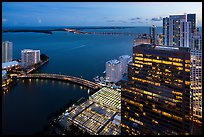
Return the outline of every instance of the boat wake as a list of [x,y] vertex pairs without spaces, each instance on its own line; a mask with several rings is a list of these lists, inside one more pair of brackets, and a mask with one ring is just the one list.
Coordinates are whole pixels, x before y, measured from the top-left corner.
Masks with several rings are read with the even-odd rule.
[[75,47],[70,50],[72,50],[84,47],[87,45],[80,45],[82,46]]

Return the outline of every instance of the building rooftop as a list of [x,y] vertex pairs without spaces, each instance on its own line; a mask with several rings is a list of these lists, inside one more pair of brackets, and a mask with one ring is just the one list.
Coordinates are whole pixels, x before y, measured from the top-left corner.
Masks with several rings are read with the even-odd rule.
[[10,61],[12,62],[8,62],[2,63],[2,69],[5,69],[16,66],[17,65],[19,65],[19,62],[15,61]]
[[[115,104],[120,103],[119,107],[120,105],[121,107],[121,93],[116,90],[109,88],[104,87],[97,92],[92,95],[87,101],[77,106],[66,113],[64,114],[68,117],[67,118],[92,134],[99,135],[119,135],[121,131],[120,132],[120,127],[121,117],[120,110],[116,109],[118,105]],[[107,104],[109,105],[104,105]]]
[[141,44],[134,47],[139,47],[152,48],[156,50],[164,50],[173,51],[177,51],[182,50],[183,51],[187,51],[190,49],[187,47],[179,47],[167,46],[163,46],[157,45],[155,46],[151,44]]
[[179,47],[175,47],[165,46],[156,46],[155,49],[162,50],[179,50]]
[[108,61],[105,63],[112,64],[117,64],[121,62],[115,59],[112,60]]
[[5,41],[1,43],[5,44],[3,43],[8,43],[12,44],[13,43],[9,41]]
[[118,58],[128,58],[128,59],[132,57],[128,55],[123,55]]
[[101,89],[97,92],[93,94],[90,98],[90,100],[95,101],[108,107],[109,108],[111,108],[115,110],[120,110],[121,108],[121,99],[120,101],[121,96],[121,92],[118,91],[114,89],[105,87]]
[[20,51],[23,52],[30,52],[41,51],[39,50],[27,49],[23,49],[23,50]]

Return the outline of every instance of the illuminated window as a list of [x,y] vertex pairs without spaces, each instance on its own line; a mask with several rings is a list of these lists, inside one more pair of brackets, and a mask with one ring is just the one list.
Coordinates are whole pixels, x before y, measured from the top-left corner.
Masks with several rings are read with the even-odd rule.
[[152,59],[146,58],[144,58],[144,61],[152,61]]
[[172,64],[172,62],[168,61],[162,61],[162,63],[167,64]]
[[177,67],[178,70],[183,70],[183,68],[181,67]]
[[173,62],[173,65],[178,66],[182,66],[182,63],[179,63]]
[[153,119],[152,118],[152,122],[158,124],[158,121],[157,121]]
[[161,60],[159,60],[153,59],[152,61],[156,63],[161,63]]
[[155,83],[155,86],[160,86],[160,83]]
[[143,58],[141,57],[135,57],[135,59],[139,60],[143,60]]
[[178,79],[178,82],[180,83],[184,82],[182,80]]
[[190,69],[185,69],[186,72],[190,72]]
[[190,63],[190,60],[185,60],[185,63]]
[[173,61],[182,62],[184,60],[177,58],[173,58]]
[[136,53],[136,57],[137,56],[143,57],[143,54],[140,54]]

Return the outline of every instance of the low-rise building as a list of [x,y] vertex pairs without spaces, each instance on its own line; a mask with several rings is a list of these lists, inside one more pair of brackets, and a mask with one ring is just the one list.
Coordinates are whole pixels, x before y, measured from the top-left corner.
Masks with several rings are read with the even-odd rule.
[[8,62],[2,63],[2,70],[8,70],[14,67],[19,66],[19,62],[17,61],[10,61],[12,62]]

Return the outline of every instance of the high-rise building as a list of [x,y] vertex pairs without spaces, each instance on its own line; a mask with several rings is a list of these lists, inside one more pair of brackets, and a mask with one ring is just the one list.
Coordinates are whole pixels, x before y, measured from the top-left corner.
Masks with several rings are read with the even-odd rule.
[[138,135],[183,135],[192,133],[192,121],[190,120],[192,117],[192,106],[191,101],[192,97],[190,87],[190,55],[189,48],[178,47],[155,46],[148,44],[144,44],[133,47],[133,62],[129,65],[128,70],[128,81],[123,85],[121,91],[121,113],[122,117],[121,126],[121,134]]
[[115,83],[122,79],[122,63],[119,61],[115,59],[113,60],[107,61],[106,64],[106,80],[110,82],[114,82]]
[[4,41],[6,42],[2,42],[2,63],[8,62],[12,61],[12,51],[13,43],[8,41]]
[[134,41],[133,47],[134,46],[136,46],[142,44],[151,44],[151,40],[150,36],[149,36],[146,34],[139,34]]
[[198,123],[202,124],[202,89],[202,38],[197,29],[196,30],[195,28],[194,33],[192,33],[191,42],[191,77],[191,88],[193,95],[193,111],[194,121],[196,121]]
[[187,21],[190,22],[191,22],[191,34],[192,32],[193,34],[196,29],[196,14],[187,14]]
[[197,123],[202,124],[202,50],[197,50],[191,49],[191,71],[190,69],[191,75],[191,91],[193,94],[193,114],[194,118],[193,118]]
[[163,40],[163,45],[166,46],[169,44],[169,19],[170,18],[167,17],[163,18],[163,37],[164,35]]
[[121,62],[122,72],[122,74],[126,74],[127,72],[128,64],[132,59],[132,57],[128,55],[124,55],[119,57],[119,61]]
[[191,21],[187,21],[187,16],[186,14],[184,15],[170,15],[169,17],[163,18],[163,29],[164,41],[163,41],[165,46],[183,47],[189,47],[190,42],[191,28]]
[[193,32],[195,33],[192,33],[191,37],[191,41],[190,48],[194,50],[201,50],[202,46],[201,47],[202,43],[202,39],[201,35],[198,31],[197,29]]
[[33,65],[40,62],[40,50],[25,49],[21,51],[21,64],[23,67],[27,67],[28,66]]
[[157,29],[155,25],[152,25],[150,28],[150,34],[151,40],[151,44],[156,45],[157,43],[157,33],[156,29]]

